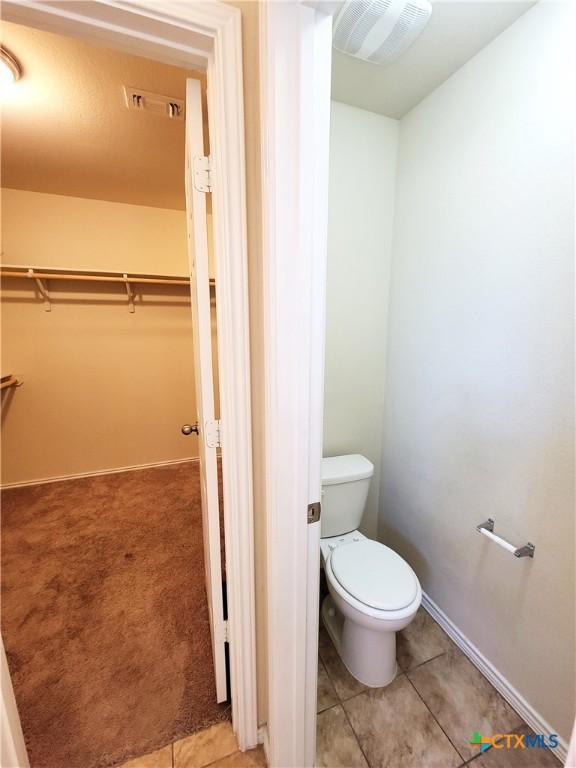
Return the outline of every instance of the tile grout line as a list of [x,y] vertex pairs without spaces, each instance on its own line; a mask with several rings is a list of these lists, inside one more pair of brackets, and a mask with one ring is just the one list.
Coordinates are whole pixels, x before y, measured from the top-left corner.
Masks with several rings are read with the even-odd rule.
[[[339,703],[346,701],[359,695],[367,690],[367,687],[349,697],[343,699],[338,692],[336,685],[327,665],[326,664],[319,651],[319,658],[322,663],[333,688]],[[338,659],[343,666],[346,672],[350,674],[343,663],[338,655]],[[336,653],[338,652],[334,649]]]
[[[462,760],[461,766],[474,759],[478,756],[477,755],[467,759],[466,756],[462,755],[448,734],[444,729],[426,702],[409,676],[407,671],[405,674],[407,679],[419,698],[422,702],[432,717],[446,737],[456,753]],[[441,653],[417,665],[408,671],[413,671],[434,660],[439,658],[447,653],[447,651],[442,651]],[[446,633],[440,628],[445,635]],[[437,622],[435,622],[437,626],[439,626]]]
[[[461,761],[458,768],[473,767],[473,763],[485,753],[481,752],[470,756],[461,752],[432,711],[414,683],[409,676],[409,672],[414,672],[429,663],[436,660],[449,653],[450,649],[445,649],[439,653],[411,667],[404,669],[397,659],[398,673],[394,679],[395,680],[404,675],[420,700],[450,744]],[[329,668],[319,650],[319,658],[333,687],[337,699],[335,703],[317,712],[320,714],[341,705],[360,749],[369,766],[370,764],[346,710],[345,703],[349,702],[367,692],[370,688],[365,689],[346,698],[340,696]],[[445,632],[434,619],[435,624],[439,627],[443,634],[447,636]]]
[[[409,667],[405,669],[397,659],[397,666],[399,673],[396,677],[399,677],[401,673],[406,675],[430,662],[435,660],[446,654],[447,650],[445,650],[430,658],[420,662],[412,667]],[[339,702],[347,701],[363,693],[367,688],[344,699],[341,698],[337,691],[335,683],[326,663],[323,658],[319,648],[318,653],[318,657],[320,662],[324,668],[335,692]]]
[[343,704],[356,698],[366,692],[370,688],[367,688],[351,696],[344,699],[340,698],[336,692],[337,699],[335,703],[321,710],[317,711],[317,714],[320,714],[320,712],[324,712],[335,707]]
[[[372,768],[372,767],[364,751],[344,706],[344,702],[355,698],[365,693],[367,689],[361,691],[345,700],[341,699],[328,668],[323,659],[319,651],[318,653],[319,659],[322,664],[331,683],[337,698],[337,702],[331,706],[321,711],[325,712],[337,707],[340,706],[349,725],[357,745],[367,764],[368,768]],[[322,713],[317,712],[317,715]]]
[[[432,717],[446,737],[458,756],[463,761],[459,767],[461,768],[476,759],[480,755],[475,755],[468,759],[460,753],[458,749],[434,715],[405,671],[398,664],[399,672],[394,679],[394,682],[403,676],[407,679],[409,683]],[[371,688],[368,688],[342,700],[335,689],[338,700],[330,706],[316,713],[319,714],[326,712],[339,706],[342,707],[359,747],[366,760],[369,768],[372,768],[358,738],[344,705],[367,692]],[[422,666],[428,662],[423,662],[412,669]],[[433,658],[438,658],[446,652],[444,652]],[[330,677],[328,670],[326,669],[327,673]],[[434,659],[430,659],[426,661],[431,661]]]
[[222,760],[237,754],[241,754],[242,755],[251,750],[245,750],[243,753],[240,749],[236,749],[235,751],[227,755],[221,757],[202,766],[202,768],[209,768]]
[[[414,684],[408,675],[408,671],[413,671],[436,659],[444,655],[448,651],[442,651],[441,653],[416,665],[411,670],[404,670],[401,664],[396,660],[399,674],[396,675],[393,682],[400,678],[401,676],[405,676],[409,683],[416,693],[418,697],[446,737],[458,757],[463,761],[458,768],[460,768],[478,757],[477,755],[467,759],[458,749],[439,722],[422,697]],[[343,700],[340,696],[328,667],[323,659],[319,648],[318,655],[320,660],[331,682],[337,697],[338,701],[329,707],[321,711],[325,712],[337,706],[341,706],[359,747],[369,767],[372,767],[362,747],[345,708],[343,704],[360,696],[371,689],[367,688]]]
[[[353,726],[349,716],[345,708],[343,702],[340,705],[344,713],[346,719],[352,731],[355,740],[365,760],[368,767],[373,768],[364,750],[357,734]],[[366,691],[361,692],[366,694]]]
[[[332,689],[337,700],[340,701],[340,698],[335,688],[334,683],[322,658],[318,650],[318,662],[324,670],[325,673],[332,687]],[[324,709],[330,708],[329,706]],[[318,682],[317,684],[317,690],[318,688]],[[317,714],[319,712],[317,708]],[[317,692],[318,694],[318,689]]]
[[337,699],[337,703],[343,704],[343,703],[351,700],[357,697],[366,692],[369,688],[367,687],[362,690],[355,693],[350,696],[343,698],[339,695],[337,691],[335,685],[334,688]]
[[459,750],[453,742],[440,723],[423,698],[418,690],[415,685],[407,674],[406,675],[407,679],[419,698],[422,702],[438,726],[444,734],[455,751],[458,757],[462,759],[465,763],[467,759],[466,756],[462,755]]
[[488,752],[493,748],[491,747],[487,750],[484,751],[486,752],[481,752],[477,755],[475,755],[464,762],[460,767],[460,768],[464,768],[464,766],[468,766],[480,757]]
[[405,669],[405,673],[411,672],[439,658],[447,653],[447,651],[442,651],[437,655],[423,661],[406,670]]

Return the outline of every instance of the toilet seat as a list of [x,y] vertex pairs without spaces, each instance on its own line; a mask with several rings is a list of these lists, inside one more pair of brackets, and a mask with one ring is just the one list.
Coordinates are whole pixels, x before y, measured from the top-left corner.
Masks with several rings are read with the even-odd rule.
[[398,611],[412,604],[417,596],[419,583],[413,570],[396,552],[377,541],[367,539],[363,539],[334,549],[331,556],[331,567],[333,575],[343,589],[362,604],[381,611]]
[[[410,603],[401,608],[395,609],[386,609],[376,608],[362,601],[344,587],[335,575],[332,565],[333,558],[338,550],[351,549],[361,543],[367,541],[377,545],[380,543],[367,539],[358,532],[354,532],[346,535],[347,542],[339,546],[331,546],[327,543],[336,539],[324,540],[326,544],[324,566],[326,577],[332,589],[352,608],[367,617],[374,619],[379,623],[400,621],[416,612],[422,598],[421,587],[417,578],[410,566],[391,550],[414,576],[416,587],[414,598]],[[341,577],[349,585],[345,577]],[[356,550],[357,554],[362,550]],[[352,553],[351,557],[356,556]],[[338,561],[339,555],[335,560]]]

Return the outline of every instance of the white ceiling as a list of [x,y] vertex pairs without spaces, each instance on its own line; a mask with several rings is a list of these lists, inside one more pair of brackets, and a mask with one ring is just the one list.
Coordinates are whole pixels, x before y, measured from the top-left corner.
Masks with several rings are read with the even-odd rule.
[[205,92],[205,75],[72,38],[6,22],[2,26],[2,42],[22,65],[22,78],[2,94],[2,185],[9,188],[175,209],[185,209],[184,176],[185,123],[155,114],[130,110],[126,106],[123,90],[124,85],[171,97],[184,98],[186,78],[190,76],[201,80]]
[[402,117],[533,5],[538,0],[433,0],[433,12],[428,26],[411,47],[395,62],[387,66],[380,66],[354,58],[333,49],[332,70],[332,99],[395,118]]

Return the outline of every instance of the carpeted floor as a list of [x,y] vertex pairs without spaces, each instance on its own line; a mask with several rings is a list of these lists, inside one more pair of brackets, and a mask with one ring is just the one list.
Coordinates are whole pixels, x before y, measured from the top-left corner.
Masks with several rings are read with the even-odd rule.
[[197,462],[7,490],[2,492],[2,632],[32,768],[90,768],[113,765],[148,752],[229,716],[229,706],[216,704],[205,586],[198,463]]

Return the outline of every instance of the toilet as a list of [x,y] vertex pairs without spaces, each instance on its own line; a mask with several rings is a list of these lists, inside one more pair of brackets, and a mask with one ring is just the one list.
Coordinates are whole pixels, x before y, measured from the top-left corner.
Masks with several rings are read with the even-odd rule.
[[421,603],[422,593],[418,578],[408,563],[390,548],[365,536],[358,530],[363,514],[374,469],[372,462],[358,454],[323,458],[322,466],[321,557],[326,576],[329,592],[322,604],[322,620],[344,664],[354,677],[368,687],[383,687],[396,677],[396,633],[412,621]]

